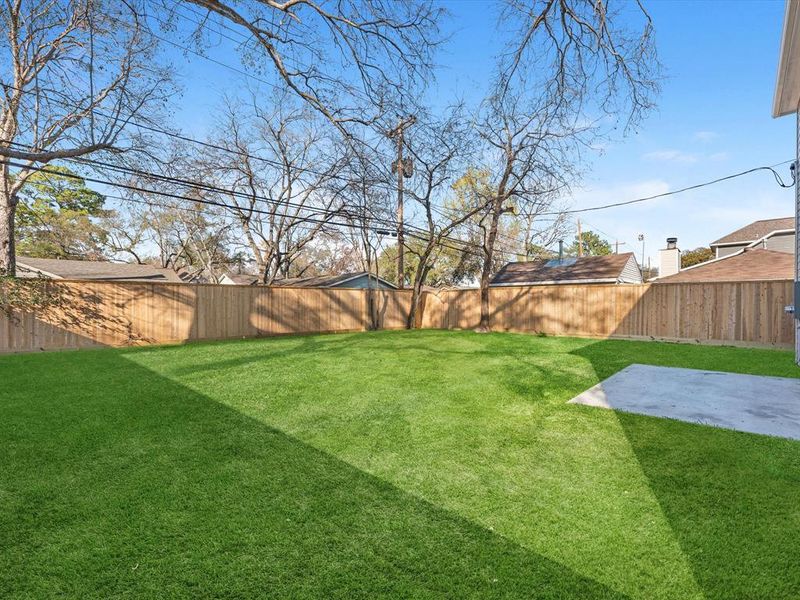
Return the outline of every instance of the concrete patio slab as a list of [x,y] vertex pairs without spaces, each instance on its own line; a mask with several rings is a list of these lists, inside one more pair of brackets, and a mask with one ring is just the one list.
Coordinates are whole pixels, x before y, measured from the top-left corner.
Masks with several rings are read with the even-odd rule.
[[646,415],[667,418],[742,431],[800,440],[800,379],[760,376],[634,364],[622,370],[569,401],[573,403]]

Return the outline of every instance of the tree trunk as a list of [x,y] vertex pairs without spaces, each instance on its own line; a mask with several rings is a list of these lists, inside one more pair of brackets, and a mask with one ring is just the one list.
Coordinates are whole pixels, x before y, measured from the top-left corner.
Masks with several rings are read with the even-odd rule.
[[6,198],[0,204],[0,276],[16,276],[16,262],[15,245],[14,241],[15,237],[14,228],[15,203]]
[[486,241],[483,265],[480,282],[480,320],[479,325],[476,330],[478,332],[490,332],[490,327],[489,284],[492,266],[494,249],[499,224],[500,214],[503,200],[499,199],[495,203],[490,226]]
[[426,275],[424,266],[422,266],[423,260],[422,258],[413,282],[410,308],[406,324],[406,329],[412,329],[415,327],[422,296],[422,289]]

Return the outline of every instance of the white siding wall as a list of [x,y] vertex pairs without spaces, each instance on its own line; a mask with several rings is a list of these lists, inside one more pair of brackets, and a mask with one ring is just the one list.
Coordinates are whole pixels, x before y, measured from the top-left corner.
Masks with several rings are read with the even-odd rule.
[[642,275],[636,260],[633,256],[631,256],[625,266],[620,276],[620,281],[623,283],[642,283]]

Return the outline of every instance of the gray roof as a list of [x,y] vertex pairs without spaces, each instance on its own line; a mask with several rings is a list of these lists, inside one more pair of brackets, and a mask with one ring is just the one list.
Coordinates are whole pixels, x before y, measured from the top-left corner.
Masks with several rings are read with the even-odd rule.
[[749,224],[711,243],[711,246],[726,244],[743,244],[756,241],[769,234],[777,230],[794,229],[794,217],[784,217],[769,219],[759,220]]
[[173,270],[149,265],[82,260],[39,258],[21,256],[17,258],[17,275],[22,278],[31,278],[39,276],[60,279],[111,281],[171,282],[180,283],[182,279]]
[[[313,277],[287,278],[274,281],[271,285],[281,287],[332,287],[339,286],[346,287],[345,282],[369,275],[366,271],[358,272],[345,273],[337,275],[328,275]],[[384,279],[379,277],[380,282],[389,287],[395,288],[396,286],[390,282]]]

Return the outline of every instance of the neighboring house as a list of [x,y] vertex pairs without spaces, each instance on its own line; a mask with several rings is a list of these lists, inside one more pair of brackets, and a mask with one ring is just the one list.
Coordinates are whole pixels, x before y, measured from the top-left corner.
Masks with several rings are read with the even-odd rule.
[[689,267],[673,275],[658,278],[655,283],[708,282],[721,282],[775,280],[785,280],[793,278],[794,256],[790,253],[776,251],[755,247],[741,250],[735,254],[712,260]]
[[17,276],[21,278],[29,278],[42,277],[52,279],[108,281],[167,282],[181,283],[181,278],[173,270],[154,266],[126,263],[116,263],[104,261],[90,261],[62,259],[38,258],[19,256],[16,261],[17,271]]
[[384,279],[371,275],[366,272],[359,272],[355,273],[347,273],[339,275],[332,275],[312,277],[288,278],[274,281],[271,285],[279,287],[335,288],[368,289],[368,288],[389,289],[398,289],[395,285]]
[[794,225],[794,217],[785,217],[755,221],[738,230],[726,235],[710,244],[711,249],[715,251],[715,258],[721,258],[733,254],[747,247],[751,247],[755,242],[759,242],[762,248],[782,252],[793,253],[795,244]]
[[795,239],[793,278],[794,284],[793,305],[785,307],[787,311],[793,314],[795,330],[795,362],[800,366],[800,185],[797,181],[797,172],[800,161],[800,67],[798,39],[800,39],[800,2],[796,0],[786,0],[785,13],[781,41],[780,54],[772,114],[774,118],[793,115],[796,121],[795,149],[794,164],[795,169],[794,226],[796,234]]
[[641,271],[633,253],[629,252],[621,254],[545,259],[523,262],[512,262],[505,265],[490,281],[491,287],[506,286],[574,284],[637,284],[643,281]]
[[795,237],[793,229],[794,217],[756,221],[719,239],[710,245],[715,251],[716,258],[684,269],[680,269],[680,251],[677,246],[677,238],[667,238],[667,248],[660,251],[660,275],[656,283],[746,281],[769,280],[787,280],[793,278]]

